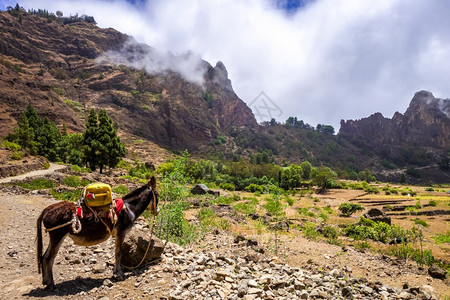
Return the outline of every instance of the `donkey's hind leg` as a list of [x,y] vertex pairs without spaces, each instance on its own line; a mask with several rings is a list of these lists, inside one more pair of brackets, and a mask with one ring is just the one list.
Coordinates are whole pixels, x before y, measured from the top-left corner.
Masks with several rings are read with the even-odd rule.
[[57,230],[49,232],[49,237],[50,239],[48,247],[44,254],[43,258],[42,273],[42,283],[47,286],[47,288],[54,288],[53,272],[52,268],[53,268],[54,261],[59,249],[67,235],[67,230],[64,228],[62,228]]

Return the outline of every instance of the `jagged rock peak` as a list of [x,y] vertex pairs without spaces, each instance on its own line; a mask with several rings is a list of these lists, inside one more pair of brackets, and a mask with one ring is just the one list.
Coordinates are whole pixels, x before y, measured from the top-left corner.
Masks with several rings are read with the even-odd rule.
[[215,82],[227,89],[227,90],[232,91],[232,88],[231,81],[228,77],[228,73],[226,68],[224,64],[220,61],[219,60],[214,68],[214,82]]
[[435,98],[432,93],[424,90],[415,93],[415,94],[407,110],[406,114],[410,114],[416,112],[426,110],[433,110],[437,113],[441,113],[447,116],[447,118],[450,118],[450,99],[445,99]]

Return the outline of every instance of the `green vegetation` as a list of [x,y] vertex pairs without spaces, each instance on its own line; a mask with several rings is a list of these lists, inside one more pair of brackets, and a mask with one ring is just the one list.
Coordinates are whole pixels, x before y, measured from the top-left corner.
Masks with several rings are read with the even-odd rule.
[[[41,118],[37,113],[33,106],[28,105],[16,127],[13,134],[8,135],[6,141],[18,144],[22,148],[34,155],[40,155],[45,157],[51,161],[57,162],[59,161],[76,165],[82,167],[87,165],[90,169],[95,170],[98,165],[101,173],[104,166],[115,167],[125,154],[125,148],[117,134],[117,130],[112,121],[107,115],[105,111],[101,110],[98,116],[94,110],[91,110],[87,125],[86,131],[82,134],[67,134],[65,124],[61,133],[58,127],[47,118]],[[60,88],[52,87],[56,92],[63,93]]]
[[56,186],[56,183],[50,180],[41,178],[33,179],[33,180],[29,182],[17,182],[16,185],[20,186],[27,189],[34,190],[38,190],[52,188]]
[[118,186],[113,188],[112,191],[117,194],[121,195],[125,195],[129,193],[129,189],[125,186],[124,185],[120,185]]
[[337,208],[341,211],[342,215],[347,217],[351,216],[355,212],[364,210],[364,208],[362,205],[354,203],[350,203],[346,202],[348,203],[343,203]]
[[78,201],[81,197],[82,196],[83,188],[79,188],[74,190],[69,190],[61,192],[58,192],[53,189],[50,190],[51,195],[56,199],[59,200],[63,200],[67,201],[74,202]]
[[450,231],[447,231],[446,234],[441,234],[439,233],[434,236],[433,237],[436,243],[441,244],[446,243],[450,243]]
[[425,227],[429,227],[429,224],[425,221],[427,220],[419,219],[414,219],[410,220],[413,221],[416,225],[420,225]]

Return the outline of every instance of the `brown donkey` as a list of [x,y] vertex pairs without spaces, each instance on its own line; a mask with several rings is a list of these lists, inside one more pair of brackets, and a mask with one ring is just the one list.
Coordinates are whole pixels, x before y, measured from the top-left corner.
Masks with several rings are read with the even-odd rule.
[[[110,236],[114,236],[115,240],[115,264],[114,273],[119,279],[123,279],[124,272],[121,269],[121,255],[122,245],[126,235],[131,229],[135,221],[146,209],[151,202],[151,212],[155,217],[158,213],[158,194],[155,189],[156,187],[156,181],[153,176],[147,184],[139,188],[123,197],[124,204],[124,208],[119,215],[115,225],[111,222],[110,218],[97,218],[83,203],[83,208],[84,216],[79,221],[81,225],[81,230],[75,226],[69,226],[76,212],[76,207],[75,203],[62,201],[51,205],[45,208],[37,220],[37,250],[38,272],[42,274],[42,283],[48,287],[53,288],[54,284],[52,268],[57,253],[65,238],[69,236],[77,246],[89,246],[97,244],[107,240]],[[45,228],[50,229],[49,234],[49,244],[47,249],[43,255],[42,228],[42,222]]]

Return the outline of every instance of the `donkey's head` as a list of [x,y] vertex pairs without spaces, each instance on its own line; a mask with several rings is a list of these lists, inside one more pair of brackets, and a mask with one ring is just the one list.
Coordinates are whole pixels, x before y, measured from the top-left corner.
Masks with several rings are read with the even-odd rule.
[[151,211],[154,216],[157,216],[159,212],[158,203],[158,197],[159,195],[157,191],[156,190],[156,180],[154,176],[152,176],[152,178],[147,182],[147,186],[151,191],[148,195],[148,197],[152,197],[152,198],[149,204]]

